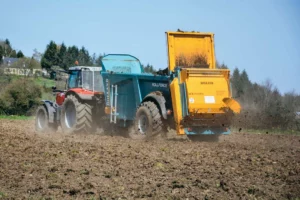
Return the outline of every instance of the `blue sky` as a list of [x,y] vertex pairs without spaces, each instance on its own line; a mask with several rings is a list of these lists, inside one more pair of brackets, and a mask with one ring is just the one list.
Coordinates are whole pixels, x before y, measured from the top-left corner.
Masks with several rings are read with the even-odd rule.
[[43,53],[47,45],[52,39],[57,43],[63,42],[67,45],[85,46],[92,53],[127,53],[138,57],[143,64],[151,63],[156,69],[167,67],[167,59],[165,31],[175,31],[179,28],[186,31],[192,31],[211,32],[215,33],[215,40],[216,56],[219,62],[224,62],[232,71],[236,66],[241,70],[246,70],[252,82],[262,83],[268,78],[282,93],[294,90],[300,95],[300,0],[188,0],[184,1],[172,0],[137,0],[133,1],[117,0],[106,1],[92,0],[66,0],[62,1],[54,0],[25,0],[5,1],[1,0],[0,18],[1,18],[0,39],[9,39],[13,47],[22,51],[27,56],[32,56],[34,47]]

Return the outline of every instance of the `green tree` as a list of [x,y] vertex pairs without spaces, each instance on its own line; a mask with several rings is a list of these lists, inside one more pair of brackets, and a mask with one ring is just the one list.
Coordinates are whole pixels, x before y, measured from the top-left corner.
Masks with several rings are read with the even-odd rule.
[[265,128],[271,128],[278,127],[282,127],[283,123],[283,110],[284,112],[282,101],[282,97],[279,92],[277,88],[274,88],[274,89],[268,92],[268,98],[265,99],[265,104],[264,111],[262,114],[265,120],[264,119],[264,124]]
[[148,64],[146,66],[142,65],[142,67],[143,67],[145,72],[148,73],[155,73],[156,71],[153,67],[152,65]]
[[58,53],[59,64],[58,65],[64,69],[66,70],[68,68],[67,57],[67,48],[63,42]]
[[12,50],[9,56],[9,57],[13,58],[17,58],[17,55],[16,50]]
[[97,57],[96,62],[96,66],[101,66],[102,68],[101,60],[105,55],[105,53],[101,54]]
[[240,95],[246,94],[244,93],[251,87],[251,83],[248,76],[247,72],[244,69],[240,75]]
[[9,39],[6,39],[5,42],[6,45],[11,46],[10,43]]
[[250,88],[251,84],[250,80],[249,80],[247,72],[244,69],[241,74],[238,68],[235,68],[233,72],[233,74],[231,78],[231,81],[233,88],[234,97],[238,98],[242,97],[249,88]]
[[240,76],[240,79],[243,85],[247,85],[251,84],[251,83],[248,76],[247,72],[244,70],[243,70]]
[[289,127],[292,129],[296,129],[300,132],[300,128],[299,119],[297,120],[296,112],[299,112],[300,110],[300,95],[297,95],[293,90],[292,92],[288,92],[284,94],[282,102],[283,104],[283,119],[285,127]]
[[54,41],[50,41],[49,46],[48,44],[45,52],[42,58],[41,63],[42,68],[50,69],[52,67],[50,66],[56,65],[58,64],[57,47],[56,43]]
[[67,56],[66,60],[67,62],[67,66],[68,68],[75,65],[75,61],[78,60],[79,51],[77,47],[73,45],[74,46],[68,47],[67,52]]
[[219,69],[228,69],[228,66],[224,64],[224,61],[221,65],[217,60],[216,63],[216,68]]
[[92,65],[91,60],[92,60],[90,56],[89,57],[89,52],[86,50],[84,46],[79,50],[78,59],[79,65]]
[[4,54],[4,50],[2,46],[0,46],[0,63],[1,65]]
[[17,58],[23,58],[24,56],[24,55],[20,49],[17,53]]
[[29,60],[28,68],[32,70],[33,69],[41,69],[41,66],[39,62],[32,57],[31,58],[27,58],[27,60]]
[[232,92],[234,97],[238,98],[240,95],[241,88],[240,79],[240,72],[238,68],[235,68],[232,75],[231,79],[232,89],[233,91]]
[[12,57],[12,56],[11,54],[16,52],[12,52],[13,50],[11,46],[11,44],[9,40],[7,39],[3,42],[1,42],[1,44],[3,48],[4,52],[4,56],[7,57]]

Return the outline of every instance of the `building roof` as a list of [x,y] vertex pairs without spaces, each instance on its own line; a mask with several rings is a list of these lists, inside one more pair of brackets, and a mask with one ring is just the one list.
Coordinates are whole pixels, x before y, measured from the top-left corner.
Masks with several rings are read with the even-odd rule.
[[15,62],[18,61],[18,58],[16,58],[4,57],[2,63],[5,65],[9,66]]

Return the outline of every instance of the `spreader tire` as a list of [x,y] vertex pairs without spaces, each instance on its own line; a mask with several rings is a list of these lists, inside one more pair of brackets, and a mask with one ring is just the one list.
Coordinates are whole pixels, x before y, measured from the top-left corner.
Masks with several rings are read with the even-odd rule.
[[140,139],[138,140],[148,139],[153,137],[157,135],[162,131],[163,125],[161,116],[158,107],[154,103],[150,101],[145,101],[147,102],[143,102],[137,110],[136,114],[136,118],[133,125],[132,130],[129,131],[129,137],[133,139]]

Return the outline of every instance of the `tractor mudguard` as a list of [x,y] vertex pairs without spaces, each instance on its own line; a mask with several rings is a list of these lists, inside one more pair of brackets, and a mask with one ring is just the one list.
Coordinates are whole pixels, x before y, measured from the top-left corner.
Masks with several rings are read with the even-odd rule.
[[79,94],[81,93],[77,94],[80,98],[80,99],[85,100],[93,100],[92,96],[93,98],[93,96],[89,94]]
[[[71,89],[67,92],[66,92],[65,96],[67,96],[71,94],[75,95],[77,97],[82,100],[94,100],[93,98],[95,94],[94,92],[81,89],[82,88],[74,88],[76,89]],[[100,95],[103,92],[99,92]]]
[[152,92],[145,96],[145,97],[142,102],[144,102],[150,100],[155,101],[153,102],[159,105],[159,108],[164,119],[167,119],[167,114],[166,107],[165,105],[166,101],[163,95],[160,91],[154,91],[156,92]]
[[54,116],[56,112],[56,108],[54,106],[56,105],[54,105],[55,103],[51,101],[46,100],[42,100],[42,101],[44,104],[47,110],[49,119],[49,123],[54,123],[54,118],[55,118]]

